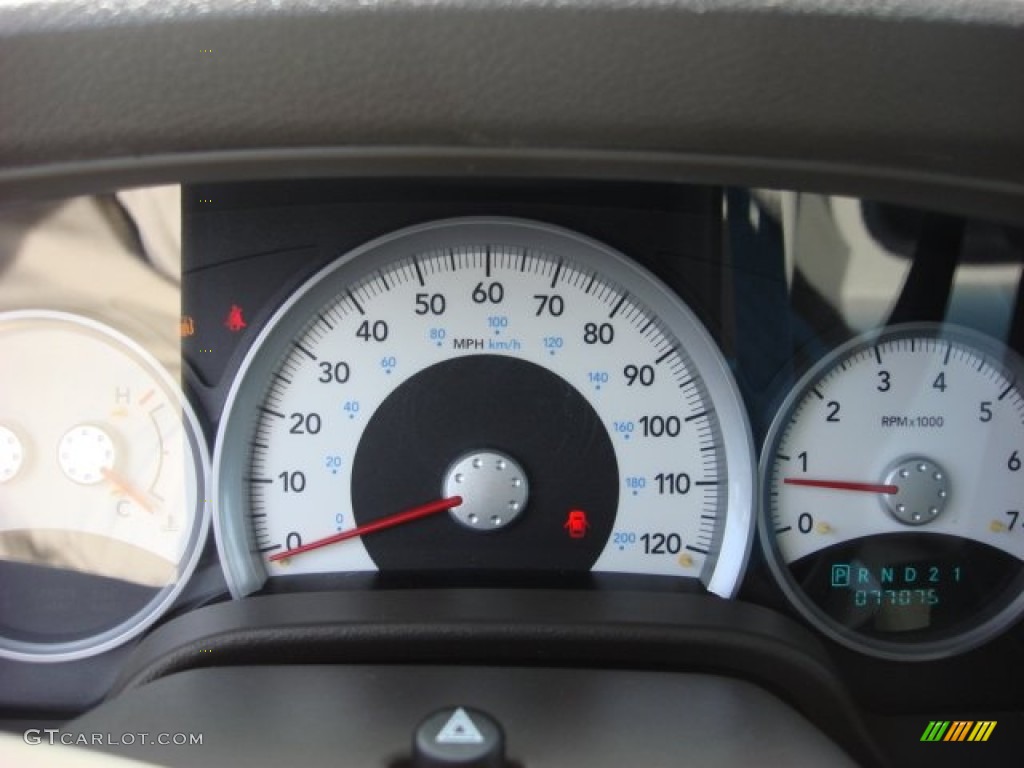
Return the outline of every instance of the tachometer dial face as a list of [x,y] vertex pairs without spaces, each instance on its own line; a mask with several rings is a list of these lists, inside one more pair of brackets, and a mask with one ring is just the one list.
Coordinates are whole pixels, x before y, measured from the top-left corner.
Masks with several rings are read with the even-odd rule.
[[281,308],[254,344],[232,389],[215,456],[218,542],[235,595],[258,590],[267,577],[359,571],[596,571],[668,575],[700,579],[716,594],[733,593],[750,547],[752,466],[749,432],[731,375],[711,339],[690,311],[663,284],[604,245],[550,226],[514,220],[467,219],[438,222],[388,236],[351,253],[316,275]]
[[1021,360],[1004,347],[967,329],[909,324],[859,338],[837,350],[807,373],[785,402],[770,431],[762,458],[763,497],[760,529],[769,562],[796,608],[834,639],[862,651],[887,658],[933,658],[959,652],[986,640],[1018,617],[1024,606],[1024,396],[1019,388],[1024,376]]
[[198,438],[193,414],[171,378],[147,352],[117,331],[81,316],[49,311],[19,311],[0,314],[0,503],[0,656],[32,661],[65,661],[105,651],[138,634],[172,604],[195,564],[208,525],[205,445]]

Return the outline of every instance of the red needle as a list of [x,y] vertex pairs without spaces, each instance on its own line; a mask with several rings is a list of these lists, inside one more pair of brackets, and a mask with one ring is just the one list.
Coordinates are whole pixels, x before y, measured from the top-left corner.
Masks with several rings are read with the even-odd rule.
[[826,480],[819,480],[792,478],[784,478],[784,484],[791,485],[830,489],[850,491],[856,491],[892,495],[899,492],[898,486],[892,485]]
[[287,559],[295,555],[318,549],[328,545],[400,525],[459,506],[464,501],[460,495],[447,498],[438,500],[397,513],[356,528],[333,535],[272,555],[269,559],[274,562]]

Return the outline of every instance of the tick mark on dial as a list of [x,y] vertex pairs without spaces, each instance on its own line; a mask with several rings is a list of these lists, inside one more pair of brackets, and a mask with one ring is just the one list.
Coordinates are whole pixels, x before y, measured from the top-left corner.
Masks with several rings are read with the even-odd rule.
[[360,314],[361,315],[365,315],[365,312],[363,308],[350,290],[346,292],[347,297]]
[[625,302],[629,293],[624,292],[609,315],[609,320],[615,317],[619,310]]
[[314,361],[318,360],[317,356],[300,342],[297,341],[292,343],[297,349]]
[[659,364],[670,357],[676,353],[676,348],[673,346],[660,356],[660,357],[656,359],[655,364]]
[[563,266],[563,261],[559,260],[556,267],[550,286],[552,289],[555,288]]

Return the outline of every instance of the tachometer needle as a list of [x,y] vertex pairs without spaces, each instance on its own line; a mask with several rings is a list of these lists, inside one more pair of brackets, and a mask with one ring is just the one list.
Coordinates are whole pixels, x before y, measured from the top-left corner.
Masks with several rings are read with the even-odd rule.
[[889,484],[880,484],[827,480],[822,480],[795,478],[784,478],[784,484],[791,485],[838,490],[863,492],[890,495],[900,492],[898,486]]
[[461,505],[463,501],[462,496],[453,496],[422,505],[388,516],[367,524],[333,535],[272,555],[269,559],[273,561],[279,561],[335,543],[393,527],[448,510]]

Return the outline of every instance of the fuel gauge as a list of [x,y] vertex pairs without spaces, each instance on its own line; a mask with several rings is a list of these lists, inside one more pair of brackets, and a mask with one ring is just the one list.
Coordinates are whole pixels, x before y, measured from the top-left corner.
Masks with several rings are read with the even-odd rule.
[[170,376],[145,350],[112,328],[76,315],[41,310],[0,313],[0,507],[0,656],[33,661],[63,661],[103,652],[138,634],[170,606],[195,566],[208,524],[206,481],[207,456],[193,413]]
[[949,326],[902,325],[855,339],[824,359],[804,376],[784,403],[769,432],[762,458],[761,536],[770,565],[796,609],[833,639],[866,653],[893,659],[929,659],[961,652],[988,639],[1018,618],[1024,607],[1024,366],[1012,351],[977,333]]

